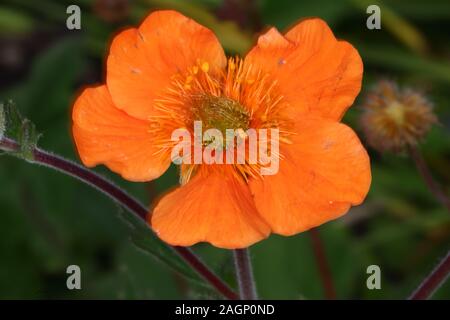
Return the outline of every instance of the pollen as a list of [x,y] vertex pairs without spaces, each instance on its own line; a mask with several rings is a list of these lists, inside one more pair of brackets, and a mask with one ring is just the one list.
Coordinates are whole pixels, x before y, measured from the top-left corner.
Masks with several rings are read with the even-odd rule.
[[209,64],[208,62],[204,62],[203,64],[202,62],[201,69],[202,71],[206,73],[209,71]]

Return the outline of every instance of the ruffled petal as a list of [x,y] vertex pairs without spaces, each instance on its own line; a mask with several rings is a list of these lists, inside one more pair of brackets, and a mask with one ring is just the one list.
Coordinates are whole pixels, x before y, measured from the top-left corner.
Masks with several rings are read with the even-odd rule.
[[291,235],[304,231],[338,217],[347,212],[351,205],[357,205],[361,203],[368,192],[371,180],[370,163],[367,153],[353,130],[345,125],[329,120],[317,118],[304,118],[297,123],[297,134],[293,139],[293,145],[285,145],[281,152],[284,157],[280,162],[279,172],[271,176],[265,176],[261,179],[252,179],[249,183],[258,210],[262,216],[270,225],[274,233],[285,235]]
[[173,80],[173,75],[187,73],[188,69],[195,66],[199,67],[207,65],[211,73],[226,66],[226,58],[219,42],[213,32],[175,11],[155,11],[146,18],[138,29],[129,29],[122,32],[115,37],[112,43],[107,61],[107,85],[116,106],[131,115],[140,119],[148,119],[154,114],[155,99],[162,99]]
[[151,216],[151,224],[157,235],[163,240],[171,245],[190,246],[199,242],[208,242],[217,247],[231,249],[247,247],[267,237],[270,232],[270,228],[259,216],[254,205],[250,191],[246,183],[232,173],[232,169],[227,166],[202,169],[185,185],[174,190],[162,198],[156,206]]
[[165,172],[170,164],[170,153],[162,152],[152,145],[152,136],[149,132],[149,124],[145,121],[135,119],[114,106],[106,86],[102,85],[94,88],[86,88],[77,99],[74,105],[72,117],[73,121],[73,135],[81,160],[85,165],[90,167],[100,164],[104,164],[114,171],[122,175],[125,179],[133,181],[148,181],[156,178]]
[[337,40],[325,22],[319,19],[307,19],[298,24],[283,36],[274,27],[258,38],[257,44],[247,55],[245,59],[246,66],[255,72],[261,71],[270,75],[276,83],[278,90],[285,98],[288,103],[294,110],[293,118],[299,117],[298,113],[307,113],[335,120],[340,120],[348,108],[353,102],[360,90],[361,86],[363,67],[362,61],[356,49],[347,42]]

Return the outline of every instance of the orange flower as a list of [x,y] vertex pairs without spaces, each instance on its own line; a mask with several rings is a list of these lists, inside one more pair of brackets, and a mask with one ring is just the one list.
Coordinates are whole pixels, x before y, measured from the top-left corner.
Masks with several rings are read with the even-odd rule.
[[149,181],[162,175],[171,164],[171,151],[174,145],[170,135],[177,127],[193,131],[193,121],[200,120],[208,127],[215,125],[220,129],[279,128],[280,154],[279,173],[262,176],[258,170],[261,164],[223,164],[181,165],[181,186],[164,196],[155,206],[148,221],[161,239],[173,245],[189,246],[202,241],[224,248],[244,248],[267,237],[271,232],[283,235],[293,235],[341,216],[353,205],[360,204],[367,194],[371,179],[369,158],[355,133],[339,121],[360,91],[363,67],[359,54],[349,43],[337,40],[325,22],[319,19],[306,19],[282,36],[274,27],[258,38],[257,44],[243,59],[226,57],[215,35],[208,29],[174,11],[158,11],[149,15],[139,27],[123,31],[113,39],[107,61],[106,84],[84,90],[75,102],[73,113],[73,134],[82,162],[88,166],[103,164],[131,181]]

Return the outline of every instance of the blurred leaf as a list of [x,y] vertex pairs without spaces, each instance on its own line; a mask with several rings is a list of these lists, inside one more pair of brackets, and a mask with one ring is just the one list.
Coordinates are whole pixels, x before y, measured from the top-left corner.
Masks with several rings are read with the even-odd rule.
[[431,20],[434,22],[450,18],[450,1],[446,0],[434,0],[430,1],[416,0],[410,0],[406,1],[402,0],[389,0],[389,5],[390,7],[403,15],[416,19]]
[[76,82],[85,66],[82,56],[83,49],[79,38],[75,37],[70,37],[58,41],[36,58],[28,76],[25,81],[5,92],[1,92],[2,96],[13,99],[20,107],[21,112],[28,115],[39,128],[42,128],[44,135],[51,132],[55,126],[60,126],[59,133],[52,135],[42,141],[45,146],[50,144],[52,150],[57,150],[57,144],[68,146],[72,149],[69,135],[67,134],[67,140],[63,140],[61,134],[61,125],[64,131],[70,122],[70,118],[69,114],[72,97],[76,88]]
[[[312,247],[310,235],[306,231],[295,236],[287,238],[276,236],[272,236],[268,239],[252,247],[255,274],[261,295],[264,299],[324,299],[324,294],[320,276]],[[332,222],[319,227],[320,233],[324,244],[328,262],[330,266],[339,299],[351,298],[353,293],[359,288],[365,286],[365,282],[357,282],[365,271],[364,254],[354,242],[347,230],[337,223]]]
[[6,148],[5,151],[21,158],[25,160],[32,161],[34,157],[34,153],[33,152],[37,145],[38,140],[40,136],[37,132],[34,124],[30,121],[22,117],[14,103],[9,101],[5,104],[0,104],[0,127],[4,128],[0,137],[0,138],[4,135],[8,138],[12,139],[18,143],[20,148],[16,151],[10,151]]
[[345,17],[352,14],[352,7],[348,1],[332,1],[326,0],[304,1],[278,0],[280,1],[266,0],[261,1],[261,13],[266,24],[273,25],[281,29],[285,29],[301,19],[308,17],[318,17],[325,20],[328,24],[333,25],[345,20]]
[[9,33],[17,34],[26,32],[30,30],[34,25],[33,21],[29,16],[22,12],[8,7],[0,6],[0,34],[5,35]]
[[175,250],[164,243],[153,233],[145,222],[135,215],[123,210],[120,210],[119,217],[130,226],[131,235],[130,236],[132,242],[140,249],[146,253],[157,258],[159,260],[190,280],[201,283],[202,281],[196,273],[192,269],[175,251]]
[[[61,112],[67,113],[68,107],[66,97],[71,95],[77,78],[84,67],[83,61],[81,59],[81,46],[80,39],[75,37],[70,37],[56,43],[43,55],[36,61],[31,72],[25,94],[26,104],[29,108],[29,114],[31,119],[42,119],[46,116],[48,121],[53,116]],[[64,66],[64,71],[61,73],[61,66]]]
[[401,49],[387,45],[383,46],[377,45],[368,45],[359,45],[358,47],[364,60],[365,61],[389,70],[398,71],[405,71],[413,73],[419,73],[422,77],[443,82],[450,85],[450,65],[444,61],[440,61],[436,59],[426,59]]
[[[67,18],[66,11],[66,7],[57,2],[60,2],[58,1],[41,0],[38,2],[34,1],[20,0],[2,0],[4,1],[22,8],[26,8],[35,13],[42,13],[44,18],[48,18],[55,21],[63,21]],[[44,23],[41,20],[40,23]]]
[[[204,8],[189,1],[171,0],[141,0],[142,3],[148,4],[159,9],[174,9],[193,19],[199,23],[213,30],[221,43],[225,49],[233,53],[242,54],[249,50],[253,42],[252,37],[245,31],[240,29],[234,22],[228,21],[221,21]],[[140,20],[149,14],[148,9],[144,9],[139,15]]]
[[427,45],[426,40],[421,32],[417,28],[404,18],[389,7],[384,1],[378,0],[352,0],[351,2],[361,9],[365,11],[369,5],[377,5],[380,7],[381,15],[381,22],[382,28],[385,27],[397,38],[405,45],[418,53],[425,53],[427,49]]

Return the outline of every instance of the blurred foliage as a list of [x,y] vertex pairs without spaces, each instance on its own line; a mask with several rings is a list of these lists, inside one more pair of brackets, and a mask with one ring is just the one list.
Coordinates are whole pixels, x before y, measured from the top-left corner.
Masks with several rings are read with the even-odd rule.
[[[43,132],[40,146],[72,159],[77,159],[70,133],[70,114],[72,101],[81,86],[101,81],[105,54],[112,35],[124,26],[135,25],[151,10],[162,8],[176,9],[214,30],[229,54],[245,54],[261,31],[271,24],[283,30],[305,17],[319,16],[328,22],[338,37],[350,41],[361,53],[365,66],[363,93],[379,78],[388,77],[426,92],[434,102],[441,124],[433,129],[420,148],[435,175],[449,193],[450,177],[450,90],[450,4],[449,0],[369,1],[382,7],[382,30],[367,30],[366,0],[335,1],[331,0],[299,1],[282,0],[240,1],[226,0],[143,0],[127,1],[127,12],[117,21],[106,21],[94,8],[98,0],[53,1],[3,0],[0,7],[0,101],[14,99],[23,115],[32,120]],[[210,291],[198,286],[134,245],[130,235],[136,234],[136,224],[125,222],[119,218],[121,210],[106,197],[75,180],[44,168],[29,165],[14,158],[2,156],[0,163],[0,298],[91,298],[134,299],[200,297],[214,297]],[[435,200],[423,183],[410,160],[405,156],[380,155],[370,150],[373,169],[373,183],[368,199],[363,205],[353,209],[343,218],[320,227],[339,298],[405,298],[450,246],[450,215]],[[324,296],[308,232],[292,237],[275,236],[252,247],[255,274],[262,298],[318,299]],[[172,168],[161,178],[149,184],[132,183],[122,180],[101,166],[96,171],[110,178],[144,202],[149,203],[178,182],[176,168]],[[230,252],[201,244],[194,249],[233,286],[233,268]],[[66,7],[74,2],[82,7],[82,31],[70,31],[65,28]],[[76,264],[82,268],[82,291],[66,290],[66,266]],[[382,272],[382,291],[366,289],[366,267],[372,264],[380,265]],[[358,131],[357,105],[345,116],[345,121]],[[450,298],[450,283],[436,294],[436,298]],[[139,246],[153,246],[145,241]]]

